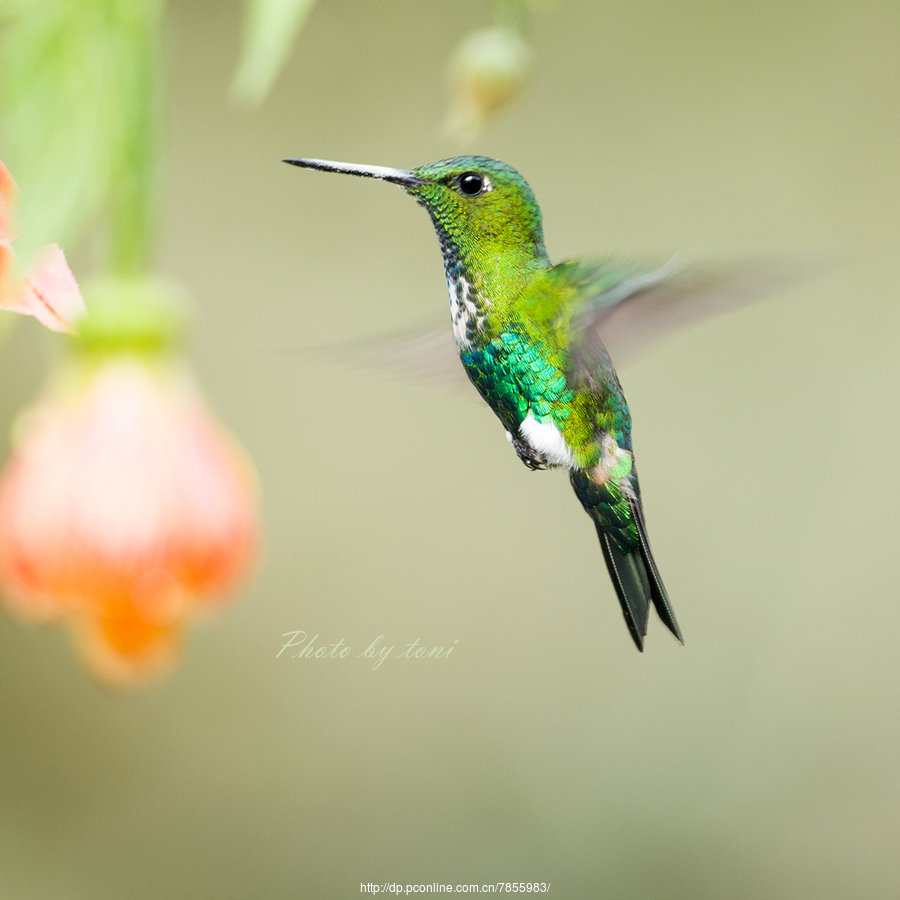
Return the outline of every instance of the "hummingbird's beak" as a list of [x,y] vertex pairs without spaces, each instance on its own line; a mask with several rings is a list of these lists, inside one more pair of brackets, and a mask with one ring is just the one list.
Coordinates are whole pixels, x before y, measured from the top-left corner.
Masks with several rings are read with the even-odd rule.
[[299,159],[284,159],[283,162],[302,167],[372,178],[387,181],[408,188],[426,184],[425,180],[420,178],[409,171],[387,167],[359,165],[318,159],[297,158]]

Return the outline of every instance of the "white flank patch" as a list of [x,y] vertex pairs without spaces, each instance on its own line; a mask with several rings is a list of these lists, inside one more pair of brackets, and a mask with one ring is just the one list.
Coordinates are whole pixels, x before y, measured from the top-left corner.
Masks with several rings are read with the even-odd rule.
[[552,421],[538,422],[530,409],[519,428],[519,432],[532,449],[544,456],[550,465],[563,466],[575,469],[575,462],[573,454],[556,424]]

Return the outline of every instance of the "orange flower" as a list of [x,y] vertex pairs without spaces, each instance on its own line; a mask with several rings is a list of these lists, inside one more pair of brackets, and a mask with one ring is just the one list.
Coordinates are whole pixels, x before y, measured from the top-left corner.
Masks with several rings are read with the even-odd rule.
[[76,323],[85,313],[85,305],[74,277],[60,248],[56,244],[41,248],[32,264],[24,274],[20,273],[11,242],[15,236],[12,226],[12,203],[15,192],[15,183],[6,168],[0,160],[0,308],[34,317],[53,331],[74,331]]
[[0,584],[10,608],[24,618],[41,621],[61,618],[72,624],[81,653],[94,673],[116,686],[136,684],[166,667],[176,656],[187,614],[230,588],[250,567],[257,542],[255,482],[248,459],[211,417],[187,370],[162,350],[147,347],[147,335],[131,333],[123,348],[121,334],[98,354],[92,345],[65,366],[23,421],[11,460],[0,479]]

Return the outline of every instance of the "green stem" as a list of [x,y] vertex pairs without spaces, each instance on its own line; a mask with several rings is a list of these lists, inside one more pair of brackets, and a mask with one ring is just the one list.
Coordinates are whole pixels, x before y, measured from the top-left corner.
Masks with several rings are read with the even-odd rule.
[[120,80],[118,95],[110,98],[117,108],[118,132],[111,173],[108,206],[108,269],[111,274],[122,277],[134,277],[147,272],[152,254],[157,194],[161,96],[160,32],[164,0],[112,0],[110,7],[110,26],[117,38],[109,45],[114,58],[110,67]]

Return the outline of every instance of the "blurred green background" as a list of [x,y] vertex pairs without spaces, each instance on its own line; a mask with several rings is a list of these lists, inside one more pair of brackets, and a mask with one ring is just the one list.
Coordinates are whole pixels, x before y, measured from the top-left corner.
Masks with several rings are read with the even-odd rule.
[[[64,899],[351,897],[362,883],[549,881],[554,896],[630,898],[896,898],[900,893],[900,631],[898,473],[900,142],[900,7],[894,2],[562,2],[536,16],[533,87],[514,110],[470,148],[440,139],[446,58],[468,30],[490,22],[486,3],[321,0],[269,101],[249,114],[227,100],[239,48],[238,4],[184,0],[170,5],[167,73],[171,97],[160,269],[188,284],[197,297],[194,360],[211,404],[248,447],[261,473],[267,536],[265,558],[254,580],[226,616],[196,628],[177,672],[138,696],[108,696],[76,667],[64,633],[0,624],[0,897]],[[548,247],[554,258],[606,250],[832,251],[847,264],[765,302],[677,335],[619,371],[635,418],[635,442],[653,547],[687,639],[681,649],[654,618],[643,656],[629,640],[593,530],[561,473],[533,474],[518,462],[488,408],[475,399],[325,363],[301,349],[440,319],[447,303],[438,247],[426,215],[395,187],[289,169],[280,158],[307,155],[408,168],[467,149],[502,159],[524,172],[543,207]],[[1,430],[40,387],[52,341],[31,321],[19,328],[0,354]],[[382,634],[387,644],[456,645],[449,659],[390,659],[375,671],[356,655]],[[299,630],[354,648],[345,660],[276,658],[284,633]]]

